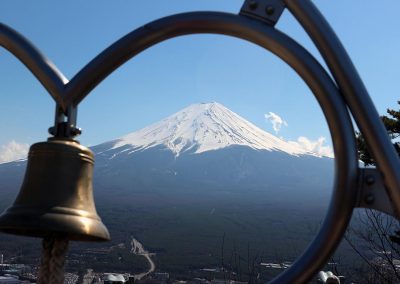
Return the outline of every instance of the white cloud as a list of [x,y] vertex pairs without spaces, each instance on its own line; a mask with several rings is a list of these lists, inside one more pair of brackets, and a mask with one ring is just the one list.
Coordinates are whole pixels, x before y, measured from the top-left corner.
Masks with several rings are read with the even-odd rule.
[[17,143],[16,141],[12,140],[12,141],[4,145],[0,145],[0,163],[10,162],[16,160],[24,158],[26,158],[28,153],[29,148],[29,144]]
[[301,148],[308,152],[314,153],[316,155],[322,157],[322,156],[334,158],[334,155],[332,147],[323,145],[325,144],[326,138],[324,137],[320,137],[316,140],[311,140],[306,137],[302,136],[301,136],[296,140],[298,141],[288,141],[288,143]]
[[274,130],[276,133],[277,134],[280,130],[282,126],[288,126],[287,122],[282,119],[278,114],[271,112],[266,113],[268,114],[264,114],[265,119],[271,122]]
[[[305,151],[313,154],[320,157],[324,156],[325,157],[329,157],[333,158],[334,156],[332,147],[325,145],[326,139],[325,137],[320,137],[316,140],[312,140],[304,136],[300,136],[296,141],[286,141],[289,143],[304,150]],[[271,122],[273,129],[277,135],[280,130],[281,130],[282,126],[288,126],[288,124],[282,117],[277,114],[273,112],[269,112],[263,115],[267,121]],[[283,140],[286,140],[282,137],[279,137]]]

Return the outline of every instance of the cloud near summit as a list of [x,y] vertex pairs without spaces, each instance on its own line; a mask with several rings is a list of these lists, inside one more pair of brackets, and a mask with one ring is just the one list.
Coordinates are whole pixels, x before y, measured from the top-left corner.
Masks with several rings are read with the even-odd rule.
[[282,126],[288,126],[287,122],[284,120],[277,114],[273,112],[269,112],[265,114],[264,115],[265,119],[271,122],[274,130],[277,134],[279,132]]
[[320,137],[316,140],[311,140],[306,137],[302,136],[301,136],[296,140],[298,141],[289,141],[287,142],[291,144],[300,147],[309,152],[311,152],[319,156],[331,157],[332,159],[334,156],[333,149],[329,146],[325,146],[324,144],[326,140],[326,138],[324,137]]
[[29,144],[18,143],[13,140],[8,143],[0,146],[0,163],[4,163],[14,161],[20,159],[26,158],[28,153],[29,148]]
[[[325,137],[320,137],[316,140],[310,139],[304,136],[299,136],[296,141],[287,141],[287,142],[308,152],[314,153],[316,155],[322,157],[321,156],[334,158],[334,155],[332,147],[325,145],[326,139]],[[282,126],[288,126],[288,123],[279,115],[273,112],[269,112],[264,115],[265,119],[271,123],[274,130],[276,134],[281,130]]]

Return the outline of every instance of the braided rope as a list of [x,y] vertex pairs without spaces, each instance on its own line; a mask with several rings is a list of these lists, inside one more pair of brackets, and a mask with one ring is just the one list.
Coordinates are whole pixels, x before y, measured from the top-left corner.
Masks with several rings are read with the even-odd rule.
[[65,257],[68,247],[68,238],[53,237],[49,238],[43,238],[43,244],[41,264],[40,269],[38,275],[38,284],[64,284],[64,271]]
[[50,262],[50,282],[48,283],[55,284],[63,284],[64,282],[64,271],[65,257],[68,247],[68,239],[64,238],[56,238],[52,250],[52,256]]
[[44,238],[42,242],[42,252],[41,263],[40,268],[38,274],[38,284],[45,284],[49,283],[50,267],[51,251],[53,246],[54,240],[53,238]]

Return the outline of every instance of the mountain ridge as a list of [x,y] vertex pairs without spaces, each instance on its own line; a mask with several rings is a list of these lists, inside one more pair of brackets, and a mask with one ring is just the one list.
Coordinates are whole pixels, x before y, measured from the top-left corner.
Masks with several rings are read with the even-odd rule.
[[[215,102],[207,103],[193,104],[157,122],[117,139],[94,146],[94,148],[103,148],[102,145],[111,144],[110,148],[100,152],[109,151],[115,152],[114,157],[125,152],[132,153],[159,146],[164,146],[173,152],[176,157],[186,152],[197,154],[209,151],[221,149],[233,145],[246,146],[256,150],[279,151],[287,153],[294,156],[305,155],[319,156],[315,153],[309,152],[298,146],[283,140],[261,129],[219,103]],[[116,151],[121,148],[120,152]]]

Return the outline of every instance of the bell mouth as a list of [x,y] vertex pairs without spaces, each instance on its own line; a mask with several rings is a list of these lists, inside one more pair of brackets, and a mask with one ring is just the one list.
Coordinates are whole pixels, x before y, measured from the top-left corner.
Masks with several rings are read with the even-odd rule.
[[109,241],[110,237],[109,232],[99,217],[86,211],[62,207],[56,207],[45,210],[41,208],[37,210],[32,208],[26,208],[19,206],[11,206],[0,218],[0,231],[12,234],[43,238],[49,236],[59,235],[75,241]]
[[37,237],[44,237],[58,235],[77,241],[106,241],[111,239],[109,233],[96,211],[93,195],[93,187],[92,183],[93,177],[94,155],[91,150],[81,145],[76,141],[68,139],[49,139],[49,141],[37,143],[31,146],[28,157],[28,161],[24,179],[19,193],[13,205],[0,216],[0,231],[13,234]]

